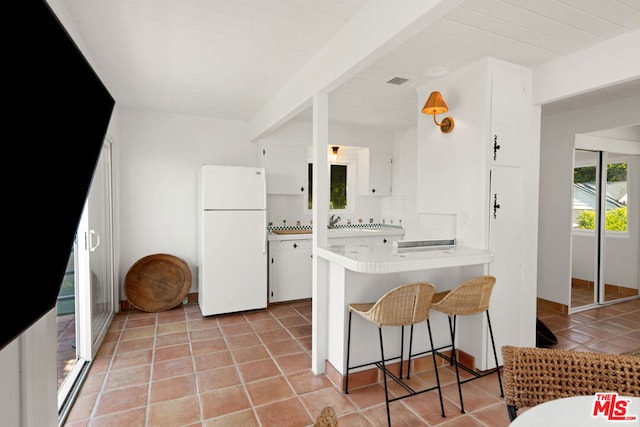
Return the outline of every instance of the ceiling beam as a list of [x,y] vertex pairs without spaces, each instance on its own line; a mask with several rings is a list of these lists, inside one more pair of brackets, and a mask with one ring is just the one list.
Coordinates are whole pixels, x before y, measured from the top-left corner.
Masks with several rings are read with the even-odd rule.
[[533,71],[533,96],[535,104],[540,105],[596,90],[631,81],[640,78],[640,30],[635,30],[575,53],[558,59],[543,65]]
[[386,0],[373,0],[364,7],[309,61],[280,90],[251,120],[251,139],[255,140],[267,134],[311,106],[311,101],[315,93],[330,92],[417,34],[425,28],[462,3],[464,0],[404,0],[400,2],[393,2]]

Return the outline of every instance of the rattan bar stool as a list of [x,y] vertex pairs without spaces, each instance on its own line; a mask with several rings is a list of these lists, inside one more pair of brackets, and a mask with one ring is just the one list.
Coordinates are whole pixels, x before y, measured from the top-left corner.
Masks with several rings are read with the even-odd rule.
[[[435,294],[432,301],[431,308],[448,316],[450,334],[451,338],[451,345],[439,348],[436,352],[442,357],[450,362],[455,367],[457,383],[459,394],[461,412],[465,413],[464,408],[461,384],[465,383],[490,374],[497,373],[501,396],[504,397],[495,344],[489,313],[489,304],[492,290],[496,282],[495,276],[486,275],[473,278],[459,285],[452,290]],[[458,363],[455,345],[456,322],[457,316],[475,315],[485,312],[492,345],[496,368],[480,373]],[[463,381],[460,380],[459,367],[473,376]],[[451,347],[451,358],[446,356],[438,350]]]
[[[349,394],[349,372],[354,369],[372,365],[377,366],[382,372],[384,386],[388,425],[391,426],[391,420],[389,408],[390,402],[436,389],[438,390],[442,414],[445,418],[445,413],[435,355],[429,320],[430,307],[432,298],[435,292],[435,286],[427,282],[418,282],[403,285],[389,291],[373,303],[353,303],[349,305],[348,337],[347,348],[345,394]],[[437,386],[421,390],[414,390],[409,385],[402,381],[403,373],[404,327],[411,326],[406,379],[410,379],[410,367],[412,354],[413,336],[413,325],[426,321]],[[378,326],[380,349],[380,360],[350,367],[351,332],[352,316],[354,312],[364,319]],[[383,326],[401,326],[401,345],[400,356],[385,359],[382,329]],[[409,393],[389,400],[387,383],[387,375],[404,388]],[[398,376],[387,370],[386,363],[400,358],[400,371]]]

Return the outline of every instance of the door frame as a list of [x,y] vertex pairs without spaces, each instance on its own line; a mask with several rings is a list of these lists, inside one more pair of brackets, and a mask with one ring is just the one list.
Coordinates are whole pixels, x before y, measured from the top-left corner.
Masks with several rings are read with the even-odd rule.
[[[575,161],[575,150],[591,151],[598,153],[597,169],[598,167],[597,203],[596,216],[597,222],[595,230],[596,248],[594,256],[594,303],[573,307],[571,298],[572,290],[569,282],[569,298],[568,313],[572,314],[598,307],[604,306],[639,298],[640,295],[632,296],[606,301],[604,293],[605,274],[604,270],[605,250],[605,242],[607,238],[605,227],[605,217],[602,213],[606,211],[606,197],[605,190],[602,186],[607,180],[607,166],[610,162],[608,153],[624,154],[631,156],[640,155],[640,144],[630,141],[585,134],[576,134],[574,141],[574,160],[572,166],[572,172],[577,165]],[[636,176],[635,181],[638,181],[637,175],[639,171],[629,170],[628,181],[632,188],[634,183],[630,181]],[[574,242],[572,229],[570,260],[572,260],[574,252],[573,246]],[[635,203],[636,211],[640,207],[639,203]],[[573,190],[572,192],[571,203],[573,203]],[[640,282],[637,287],[640,291]]]
[[[113,229],[113,197],[111,167],[112,163],[111,158],[112,147],[110,142],[105,138],[78,227],[74,244],[74,275],[76,307],[75,331],[76,341],[76,360],[72,368],[58,391],[58,414],[60,422],[64,420],[107,333],[117,309],[118,293],[115,287],[114,272]],[[107,258],[103,265],[102,278],[98,282],[107,286],[102,295],[106,296],[107,312],[98,326],[94,321],[92,303],[95,299],[94,291],[96,284],[91,255],[98,246],[97,239],[101,240],[98,244],[103,246],[99,254]],[[91,211],[100,213],[97,216],[101,232],[103,226],[106,230],[98,237],[93,227]]]

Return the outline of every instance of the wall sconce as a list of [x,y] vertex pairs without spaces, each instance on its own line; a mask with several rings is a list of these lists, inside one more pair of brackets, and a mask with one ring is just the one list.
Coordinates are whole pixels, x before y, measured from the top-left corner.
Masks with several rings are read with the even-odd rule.
[[332,161],[336,161],[338,157],[338,154],[339,146],[333,146],[331,147],[332,153],[331,157]]
[[428,114],[433,114],[434,122],[440,128],[443,133],[449,133],[453,130],[454,126],[454,119],[451,117],[445,117],[440,124],[436,120],[436,115],[444,113],[448,111],[448,107],[443,99],[441,94],[437,91],[432,91],[422,110],[423,113]]

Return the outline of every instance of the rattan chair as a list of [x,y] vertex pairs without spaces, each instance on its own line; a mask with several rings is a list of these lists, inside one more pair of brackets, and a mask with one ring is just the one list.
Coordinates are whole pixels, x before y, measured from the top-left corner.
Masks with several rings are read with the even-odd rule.
[[532,407],[548,401],[568,397],[594,394],[598,392],[616,392],[620,395],[640,397],[640,357],[625,355],[543,348],[502,346],[503,362],[503,373],[505,388],[505,400],[509,417],[512,422],[517,416],[517,411],[522,408]]
[[[349,372],[354,369],[375,364],[382,372],[385,392],[385,399],[388,425],[391,425],[389,406],[390,402],[432,390],[438,389],[442,415],[445,418],[445,414],[438,371],[435,369],[436,380],[437,386],[416,391],[403,381],[404,326],[410,326],[410,338],[406,378],[410,379],[413,335],[413,326],[418,323],[426,321],[434,367],[437,367],[429,320],[430,306],[435,290],[435,286],[427,282],[417,282],[403,285],[389,291],[373,303],[353,303],[349,305],[349,311],[345,393],[349,393]],[[353,312],[379,327],[380,360],[356,366],[349,366],[350,360],[352,316]],[[382,330],[383,326],[388,327],[392,326],[401,328],[400,356],[386,359],[385,355]],[[408,393],[389,400],[387,381],[387,375],[403,387]],[[400,359],[398,377],[387,368],[386,363],[396,359]]]
[[[497,374],[501,395],[504,395],[494,338],[489,313],[489,306],[491,293],[496,281],[495,276],[485,275],[473,278],[459,285],[452,290],[435,294],[432,301],[431,309],[444,313],[448,316],[450,334],[451,338],[451,345],[443,347],[439,349],[451,348],[451,354],[450,358],[438,351],[437,354],[450,361],[455,368],[457,383],[459,394],[461,412],[464,413],[464,407],[461,384],[468,382],[493,373]],[[458,316],[476,315],[486,313],[487,322],[491,340],[496,368],[481,373],[458,363],[455,345],[456,320]],[[473,375],[465,380],[460,380],[459,367]]]

